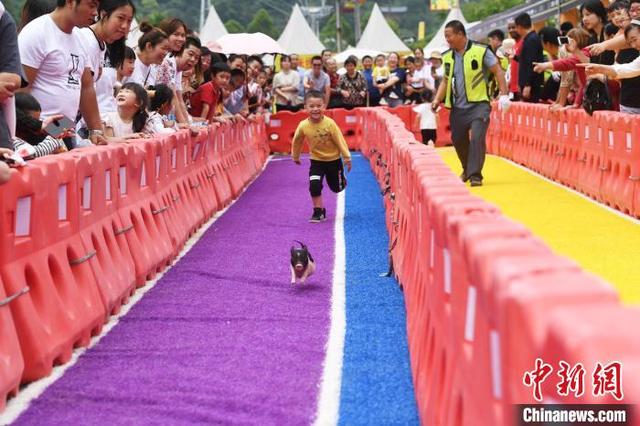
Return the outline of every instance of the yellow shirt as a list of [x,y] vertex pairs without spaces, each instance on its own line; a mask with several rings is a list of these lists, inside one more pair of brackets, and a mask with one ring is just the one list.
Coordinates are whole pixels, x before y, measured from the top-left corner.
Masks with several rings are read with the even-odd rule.
[[308,118],[302,121],[298,126],[293,139],[292,150],[292,158],[297,161],[300,157],[300,154],[304,140],[306,139],[309,145],[311,159],[319,161],[333,161],[339,159],[341,155],[345,159],[350,159],[350,153],[346,142],[339,128],[331,118],[324,116],[319,123],[314,123]]
[[390,71],[388,67],[384,66],[385,67],[374,67],[372,74],[375,83],[376,82],[383,80],[388,80],[390,77]]

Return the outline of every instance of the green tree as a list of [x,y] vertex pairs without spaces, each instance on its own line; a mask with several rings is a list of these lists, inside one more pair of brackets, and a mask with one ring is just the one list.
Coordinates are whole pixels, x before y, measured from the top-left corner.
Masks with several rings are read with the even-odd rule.
[[278,36],[278,32],[268,11],[263,8],[257,11],[252,20],[247,27],[247,31],[251,33],[260,32],[270,36],[270,37],[275,38]]
[[[332,14],[321,29],[319,38],[324,45],[329,49],[336,51],[336,15]],[[340,24],[341,22],[341,28],[342,50],[346,49],[350,45],[355,46],[354,33],[350,20],[343,15],[341,15]]]
[[245,31],[244,27],[238,21],[234,19],[229,19],[225,24],[226,30],[230,33],[244,33]]
[[525,2],[522,0],[493,0],[489,2],[484,0],[472,0],[462,5],[462,12],[466,19],[470,22],[482,20],[487,17],[504,11]]
[[[140,4],[137,8],[136,15],[139,22],[147,21],[153,25],[157,25],[161,21],[169,15],[167,11],[161,11],[162,9],[159,4],[157,0],[141,0]],[[174,15],[172,14],[171,16],[180,16],[183,14]]]

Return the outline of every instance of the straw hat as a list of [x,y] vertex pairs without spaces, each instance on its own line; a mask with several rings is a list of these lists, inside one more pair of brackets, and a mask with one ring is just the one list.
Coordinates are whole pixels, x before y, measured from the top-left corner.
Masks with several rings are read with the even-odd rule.
[[440,52],[436,51],[432,51],[430,55],[429,59],[435,59],[442,60],[442,54]]

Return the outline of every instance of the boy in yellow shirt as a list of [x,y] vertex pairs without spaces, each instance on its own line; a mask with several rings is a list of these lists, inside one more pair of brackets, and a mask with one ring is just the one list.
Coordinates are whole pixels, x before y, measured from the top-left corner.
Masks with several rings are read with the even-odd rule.
[[292,160],[300,166],[300,154],[304,140],[308,140],[311,162],[309,172],[309,187],[314,209],[310,222],[315,223],[320,222],[326,219],[326,210],[323,206],[322,195],[322,181],[325,176],[329,187],[335,194],[345,189],[347,183],[344,174],[342,158],[349,172],[351,168],[351,158],[348,146],[339,128],[331,118],[324,116],[325,107],[324,100],[324,95],[317,91],[310,91],[305,96],[304,108],[310,116],[299,124],[295,133],[292,146]]

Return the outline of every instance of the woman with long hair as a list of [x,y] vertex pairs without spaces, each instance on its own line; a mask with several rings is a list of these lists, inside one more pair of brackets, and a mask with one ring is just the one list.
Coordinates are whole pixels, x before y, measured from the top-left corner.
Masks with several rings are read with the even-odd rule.
[[162,63],[169,50],[169,46],[168,37],[165,32],[152,26],[146,22],[142,22],[138,28],[143,34],[138,41],[138,47],[139,51],[135,63],[133,75],[125,82],[135,82],[145,87],[156,85],[155,78],[155,67]]
[[188,117],[187,108],[182,95],[182,73],[177,66],[176,58],[180,56],[185,46],[188,29],[185,23],[181,20],[177,18],[166,18],[158,24],[158,28],[165,32],[168,36],[169,52],[162,63],[156,68],[155,83],[166,85],[174,90],[173,106],[178,123],[184,123],[188,122]]

